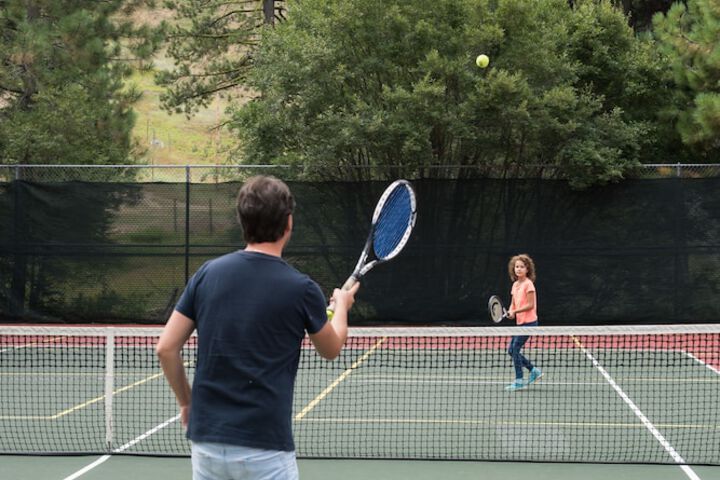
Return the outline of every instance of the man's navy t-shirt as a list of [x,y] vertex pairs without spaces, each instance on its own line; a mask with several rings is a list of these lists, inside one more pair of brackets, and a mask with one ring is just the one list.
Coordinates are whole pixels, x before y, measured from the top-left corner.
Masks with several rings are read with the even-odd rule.
[[194,442],[214,442],[285,451],[294,451],[291,423],[293,390],[299,360],[301,343],[306,332],[317,333],[327,321],[325,299],[318,285],[307,276],[297,271],[280,258],[256,252],[238,251],[207,262],[193,276],[176,306],[176,310],[194,320],[198,334],[198,357],[192,388],[192,401],[187,437]]

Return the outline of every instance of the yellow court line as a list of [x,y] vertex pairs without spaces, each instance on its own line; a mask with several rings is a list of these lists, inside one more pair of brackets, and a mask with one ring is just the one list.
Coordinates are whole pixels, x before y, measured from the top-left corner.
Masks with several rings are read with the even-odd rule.
[[371,355],[388,339],[384,337],[379,340],[356,361],[337,378],[296,415],[293,420],[297,421],[303,419],[308,413],[334,389]]
[[[50,419],[56,419],[69,414],[105,399],[105,395],[100,396],[68,409],[60,412],[48,418]],[[163,376],[162,372],[159,373],[125,386],[117,390],[113,391],[113,395],[118,394]]]
[[37,342],[33,342],[22,345],[16,346],[11,346],[0,349],[0,352],[4,352],[19,349],[35,347],[43,344],[55,342],[62,339],[62,336],[59,336],[47,339]]
[[[0,416],[0,420],[54,420],[92,405],[105,399],[105,395],[102,395],[52,415],[48,416]],[[113,395],[121,393],[158,378],[163,376],[163,372],[160,372],[113,391]],[[191,362],[184,362],[184,366],[188,366]]]
[[16,416],[8,415],[6,416],[0,416],[0,421],[5,420],[48,420],[52,418],[48,416]]

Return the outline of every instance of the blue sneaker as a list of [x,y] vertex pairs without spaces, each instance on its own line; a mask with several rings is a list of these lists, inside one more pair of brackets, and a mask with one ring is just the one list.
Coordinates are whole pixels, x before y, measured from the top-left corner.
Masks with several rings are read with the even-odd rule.
[[539,380],[543,375],[543,373],[540,368],[535,367],[531,370],[530,375],[527,384],[528,386]]
[[516,379],[514,382],[505,387],[505,390],[510,391],[515,391],[520,390],[526,388],[525,382],[524,384],[522,380],[523,379]]

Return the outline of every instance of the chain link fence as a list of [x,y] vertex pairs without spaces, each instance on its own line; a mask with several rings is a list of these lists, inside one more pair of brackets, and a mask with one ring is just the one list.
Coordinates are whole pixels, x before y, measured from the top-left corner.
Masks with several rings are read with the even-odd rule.
[[[563,181],[540,182],[536,178],[563,178],[561,169],[537,169],[541,176],[522,176],[485,168],[445,167],[420,171],[395,167],[322,170],[287,166],[0,166],[0,255],[0,321],[32,323],[163,323],[189,278],[203,262],[242,247],[243,241],[234,206],[240,181],[256,173],[272,174],[289,182],[298,204],[293,239],[284,254],[289,263],[313,277],[328,294],[348,276],[363,244],[370,215],[388,179],[402,177],[413,180],[422,213],[410,244],[391,268],[381,268],[370,276],[352,317],[355,324],[473,324],[484,318],[488,295],[509,291],[506,262],[513,253],[531,252],[542,273],[543,323],[548,324],[711,322],[720,319],[717,297],[720,287],[720,221],[716,207],[720,201],[720,165],[663,165],[646,165],[627,173],[626,181],[579,191]],[[346,181],[370,177],[376,182]]]
[[[510,169],[490,166],[349,166],[312,167],[284,165],[0,165],[0,182],[19,180],[39,182],[66,182],[71,181],[94,182],[128,182],[149,183],[160,182],[183,183],[206,183],[241,182],[252,175],[269,174],[288,180],[387,180],[400,177],[415,180],[425,178],[445,179],[464,178],[528,178],[565,179],[564,169],[560,167],[529,165]],[[720,176],[720,164],[647,164],[629,169],[622,175],[626,179],[699,178],[714,178]]]

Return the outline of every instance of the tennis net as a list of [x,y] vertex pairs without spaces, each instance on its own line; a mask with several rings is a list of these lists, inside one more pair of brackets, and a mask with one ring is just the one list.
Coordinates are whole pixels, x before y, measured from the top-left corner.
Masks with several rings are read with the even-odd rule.
[[[295,391],[294,434],[299,458],[374,458],[683,464],[720,464],[720,324],[609,327],[354,328],[340,357],[332,362],[320,359],[307,341],[303,342]],[[179,424],[174,397],[161,372],[154,350],[160,328],[0,326],[0,454],[90,454],[189,455],[189,445]],[[507,346],[511,335],[530,334],[523,353],[545,373],[540,381],[516,392],[504,389],[515,377]],[[191,338],[182,354],[191,378],[194,370],[196,337]]]

